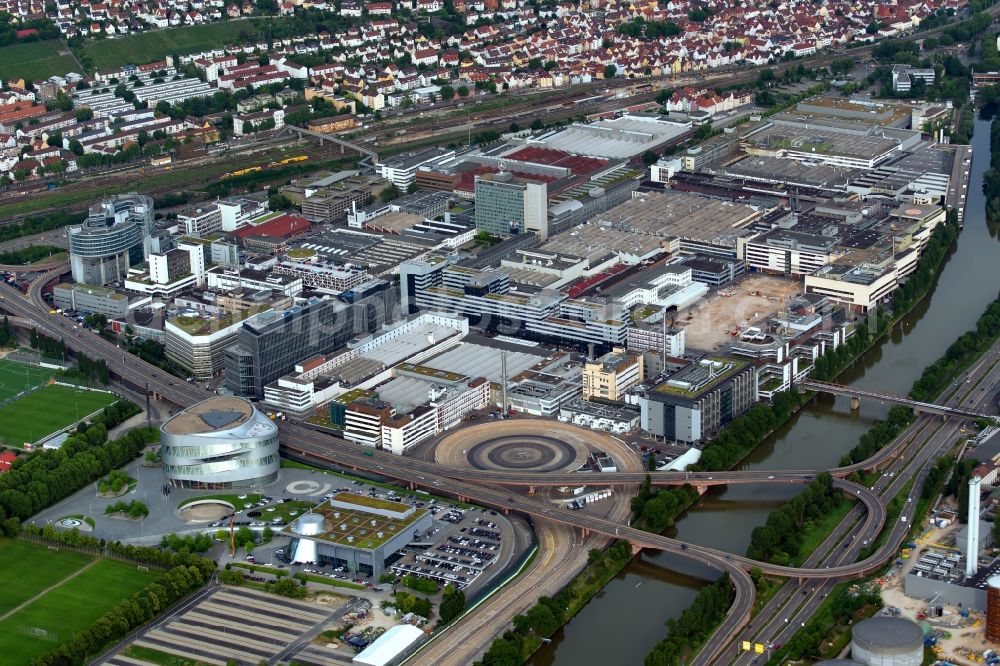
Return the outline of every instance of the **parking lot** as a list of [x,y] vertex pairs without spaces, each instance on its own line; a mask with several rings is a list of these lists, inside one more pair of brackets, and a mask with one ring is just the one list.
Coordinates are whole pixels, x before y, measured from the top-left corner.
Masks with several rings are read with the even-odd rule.
[[513,550],[509,525],[505,519],[490,511],[466,511],[456,508],[441,508],[432,506],[431,510],[435,515],[434,528],[424,535],[418,543],[406,549],[404,557],[392,565],[391,570],[399,576],[410,574],[429,579],[442,584],[452,584],[464,590],[470,587],[479,588],[489,576],[480,580],[483,574],[496,567],[498,561],[505,560]]

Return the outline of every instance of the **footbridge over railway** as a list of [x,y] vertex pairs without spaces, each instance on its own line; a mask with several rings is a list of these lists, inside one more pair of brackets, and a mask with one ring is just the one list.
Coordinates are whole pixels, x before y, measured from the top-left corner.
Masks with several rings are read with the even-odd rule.
[[835,395],[850,397],[852,409],[858,409],[861,399],[872,399],[910,408],[917,412],[921,412],[943,416],[955,416],[965,418],[981,418],[996,420],[996,416],[977,411],[955,406],[940,405],[916,400],[908,397],[890,393],[875,391],[808,379],[796,384],[801,389],[829,393]]
[[300,138],[307,136],[319,140],[321,146],[326,142],[330,142],[341,147],[341,153],[345,153],[349,149],[357,152],[366,158],[361,162],[370,161],[367,165],[359,164],[359,166],[367,166],[372,169],[378,162],[378,154],[372,149],[353,142],[345,140],[333,135],[318,132],[297,126],[285,125],[280,132],[295,134]]

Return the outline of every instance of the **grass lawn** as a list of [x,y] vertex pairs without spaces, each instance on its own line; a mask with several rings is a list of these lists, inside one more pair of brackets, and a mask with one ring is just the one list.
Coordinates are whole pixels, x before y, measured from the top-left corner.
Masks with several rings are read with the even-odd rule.
[[55,371],[50,369],[20,363],[3,359],[0,359],[0,401],[4,401],[32,386],[44,384],[54,375]]
[[4,80],[17,77],[28,80],[45,79],[53,75],[63,75],[71,71],[83,72],[65,44],[60,39],[43,41],[11,44],[0,48],[0,75]]
[[44,546],[24,541],[3,538],[0,542],[0,571],[4,572],[3,594],[0,594],[0,615],[8,612],[46,588],[54,585],[93,560],[91,556],[66,550],[53,551]]
[[194,26],[177,27],[133,34],[122,38],[101,40],[89,43],[84,47],[85,54],[89,55],[97,69],[106,69],[128,64],[143,64],[160,60],[171,54],[184,54],[196,51],[218,48],[226,44],[240,41],[240,33],[251,35],[257,33],[252,20],[245,19]]
[[[195,502],[206,500],[219,500],[231,504],[238,510],[244,510],[246,504],[255,504],[260,501],[263,495],[255,493],[219,493],[215,494],[208,494],[183,500],[177,508],[182,508]],[[238,499],[241,494],[246,494],[246,499]]]
[[34,442],[60,429],[70,425],[96,411],[117,401],[117,396],[105,392],[78,390],[67,386],[48,385],[0,409],[0,441],[12,446],[20,446],[26,442]]
[[308,574],[300,572],[299,577],[303,577],[308,581],[329,586],[360,590],[366,589],[366,587],[355,583],[318,575]]
[[209,666],[207,662],[191,659],[160,650],[143,646],[133,644],[126,648],[121,654],[145,662],[162,666]]
[[[72,640],[74,633],[83,631],[121,601],[160,577],[157,571],[140,572],[135,566],[112,560],[100,560],[94,565],[49,592],[39,599],[0,622],[0,651],[6,664],[23,664],[46,653],[61,643]],[[51,633],[45,638],[27,633],[28,628],[41,629]],[[44,551],[36,553],[35,565],[43,564]]]
[[[281,518],[289,523],[316,506],[316,502],[302,501],[294,501],[274,504],[269,507],[254,510],[260,510],[262,514],[261,520],[265,520],[269,522],[276,518]],[[273,507],[275,511],[268,511],[267,509]]]
[[856,502],[843,496],[839,496],[837,503],[829,513],[819,520],[811,522],[804,526],[800,550],[797,556],[791,558],[790,566],[800,566],[831,533],[850,511]]

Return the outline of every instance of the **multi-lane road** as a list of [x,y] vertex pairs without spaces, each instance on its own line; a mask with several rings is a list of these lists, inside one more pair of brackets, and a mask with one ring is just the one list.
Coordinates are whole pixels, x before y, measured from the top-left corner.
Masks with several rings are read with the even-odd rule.
[[[692,558],[729,574],[735,587],[735,601],[711,648],[700,654],[699,663],[711,663],[724,645],[723,638],[735,636],[750,618],[756,590],[746,572],[755,566],[767,574],[802,580],[810,579],[827,580],[862,576],[876,571],[893,558],[912,523],[895,522],[882,546],[865,560],[796,567],[780,566],[650,533],[610,520],[558,508],[545,500],[521,496],[507,489],[507,485],[541,485],[560,475],[519,472],[497,472],[448,468],[429,462],[377,453],[369,457],[357,447],[294,423],[281,424],[282,447],[298,456],[320,463],[364,470],[507,511],[516,511],[579,530],[584,535],[596,533],[629,541],[636,548],[653,548]],[[33,283],[27,297],[8,285],[0,285],[0,309],[33,322],[41,332],[64,340],[68,348],[107,362],[110,373],[124,383],[143,391],[147,384],[151,392],[178,405],[190,405],[212,395],[199,387],[182,381],[121,351],[116,345],[88,331],[76,327],[64,317],[50,315],[41,297],[41,285],[59,271],[55,271]],[[818,471],[804,471],[685,473],[652,473],[655,483],[690,483],[694,485],[721,483],[807,483]],[[837,486],[860,499],[869,511],[861,533],[869,540],[879,532],[885,521],[885,504],[870,490],[838,478]],[[913,437],[900,439],[897,446],[886,447],[874,458],[861,464],[832,471],[839,478],[859,469],[869,469],[889,463],[897,454],[915,444],[919,438],[919,431]],[[635,483],[645,477],[645,473],[601,474],[601,483]],[[995,350],[970,370],[970,376],[978,379],[996,358]],[[928,457],[937,449],[922,446]],[[913,502],[904,509],[913,512]],[[967,399],[958,404],[973,405]]]

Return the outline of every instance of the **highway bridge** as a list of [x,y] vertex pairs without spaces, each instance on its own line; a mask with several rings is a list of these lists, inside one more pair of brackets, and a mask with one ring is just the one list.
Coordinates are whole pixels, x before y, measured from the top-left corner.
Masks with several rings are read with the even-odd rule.
[[945,416],[954,416],[966,418],[997,420],[996,416],[958,406],[939,405],[915,400],[911,398],[891,393],[882,392],[814,380],[807,379],[797,383],[798,388],[848,397],[852,398],[852,408],[857,409],[861,399],[870,399],[910,408],[917,412],[921,412]]

